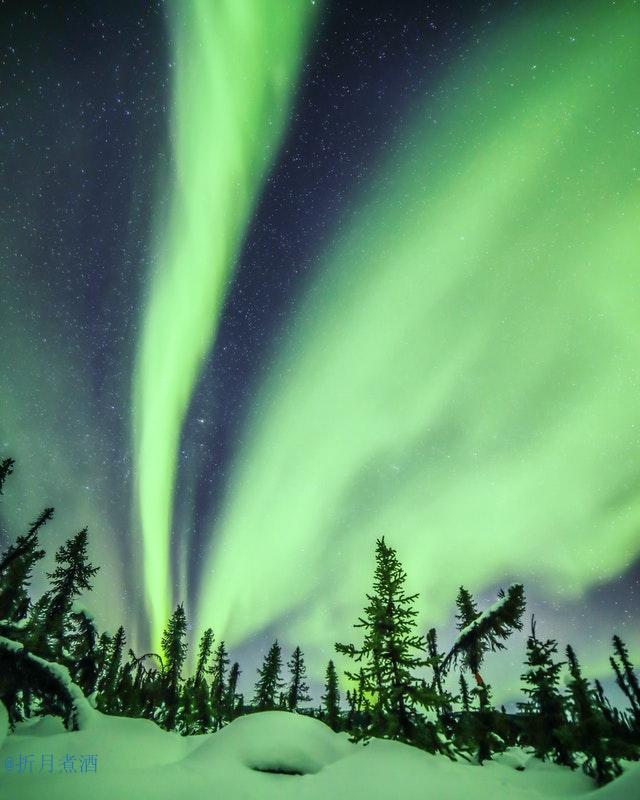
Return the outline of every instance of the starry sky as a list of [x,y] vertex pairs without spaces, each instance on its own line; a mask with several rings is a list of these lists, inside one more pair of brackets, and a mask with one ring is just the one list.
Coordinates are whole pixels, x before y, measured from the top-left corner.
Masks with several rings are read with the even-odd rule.
[[[485,604],[508,582],[523,581],[540,634],[573,643],[591,675],[606,679],[610,635],[617,630],[639,652],[640,517],[638,186],[640,177],[638,2],[332,2],[244,0],[91,3],[0,2],[0,449],[19,462],[0,510],[10,539],[47,504],[57,509],[43,539],[51,552],[74,531],[88,524],[93,561],[102,566],[88,604],[102,627],[126,626],[134,650],[157,645],[164,622],[176,603],[184,601],[193,639],[210,624],[245,668],[247,681],[274,636],[289,650],[300,643],[316,683],[337,641],[349,641],[372,579],[374,539],[382,535],[396,548],[419,600],[421,628],[437,625],[443,644],[451,640],[454,596],[462,582]],[[524,632],[507,653],[489,661],[487,677],[507,699],[516,695]],[[46,587],[42,572],[33,580],[36,593]]]

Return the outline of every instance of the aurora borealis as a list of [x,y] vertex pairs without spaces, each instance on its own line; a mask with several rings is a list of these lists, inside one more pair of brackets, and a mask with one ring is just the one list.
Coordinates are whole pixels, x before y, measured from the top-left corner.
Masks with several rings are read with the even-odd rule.
[[[196,0],[172,6],[171,29],[174,34],[175,72],[172,100],[172,179],[167,189],[170,199],[168,218],[159,221],[148,303],[145,310],[134,381],[135,459],[145,581],[150,619],[155,642],[170,611],[169,542],[178,447],[182,424],[202,363],[213,342],[225,296],[246,225],[265,174],[273,160],[295,85],[300,56],[312,7],[306,3],[291,4],[286,12],[273,13],[273,7],[261,0],[214,3]],[[178,582],[179,593],[184,593],[184,582]]]
[[[4,183],[2,196],[0,434],[3,452],[19,460],[13,503],[1,507],[12,531],[49,503],[59,508],[52,543],[87,523],[100,572],[95,613],[104,626],[127,625],[136,647],[155,643],[172,605],[185,599],[194,637],[208,624],[252,665],[273,633],[288,647],[301,644],[318,675],[335,642],[349,636],[371,581],[374,539],[383,534],[397,549],[421,602],[420,624],[449,630],[456,590],[462,582],[484,599],[513,579],[522,581],[545,634],[572,641],[594,674],[605,674],[608,635],[618,629],[636,649],[640,542],[640,328],[640,197],[639,6],[635,3],[408,4],[391,12],[388,4],[285,2],[274,15],[269,0],[188,0],[145,7],[136,2],[102,15],[85,2],[66,15],[33,5],[33,13],[3,9],[3,72],[11,78],[0,142]],[[52,35],[36,45],[36,32],[44,25]]]

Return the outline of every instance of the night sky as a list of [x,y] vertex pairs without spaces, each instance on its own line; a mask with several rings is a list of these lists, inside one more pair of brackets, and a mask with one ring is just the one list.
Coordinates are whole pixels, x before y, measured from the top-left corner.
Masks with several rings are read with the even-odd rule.
[[[640,191],[640,5],[636,2],[311,2],[307,0],[185,0],[181,2],[0,2],[0,455],[18,460],[0,509],[9,541],[47,504],[57,510],[42,539],[50,554],[72,533],[88,524],[92,559],[102,567],[86,603],[103,628],[124,624],[135,651],[156,645],[169,612],[184,600],[194,640],[210,624],[252,681],[262,654],[277,635],[287,655],[300,643],[316,682],[337,641],[349,641],[372,579],[375,538],[382,535],[396,549],[419,600],[421,628],[438,627],[443,645],[452,639],[453,601],[461,583],[485,603],[512,581],[523,582],[541,635],[573,643],[590,676],[608,679],[607,656],[613,631],[640,648],[640,325]],[[524,633],[486,669],[499,698],[516,696]],[[33,583],[36,593],[47,586],[42,568]]]

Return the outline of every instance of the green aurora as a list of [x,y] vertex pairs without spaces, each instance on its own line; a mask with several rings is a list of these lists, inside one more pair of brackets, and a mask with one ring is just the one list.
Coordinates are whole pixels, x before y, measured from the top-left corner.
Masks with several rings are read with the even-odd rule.
[[640,246],[640,126],[636,102],[640,48],[637,11],[630,6],[583,5],[569,16],[544,13],[500,30],[477,59],[445,78],[439,104],[425,104],[407,124],[370,185],[361,188],[357,208],[326,253],[255,401],[223,502],[211,524],[210,550],[202,571],[197,627],[209,625],[232,646],[277,623],[291,641],[329,658],[333,641],[348,635],[370,585],[374,538],[385,534],[408,569],[411,591],[421,591],[421,625],[448,621],[458,585],[486,588],[513,576],[553,598],[570,600],[628,567],[640,552],[639,440]]
[[282,3],[277,11],[262,0],[213,2],[194,0],[172,6],[172,30],[175,54],[172,119],[173,173],[168,191],[170,195],[168,219],[157,220],[155,265],[144,315],[133,384],[134,440],[138,518],[142,534],[142,561],[152,641],[158,643],[162,627],[170,611],[173,594],[184,597],[184,578],[175,586],[168,567],[176,470],[181,430],[202,364],[214,343],[222,306],[242,239],[264,179],[277,154],[277,147],[284,129],[313,8],[309,3]]

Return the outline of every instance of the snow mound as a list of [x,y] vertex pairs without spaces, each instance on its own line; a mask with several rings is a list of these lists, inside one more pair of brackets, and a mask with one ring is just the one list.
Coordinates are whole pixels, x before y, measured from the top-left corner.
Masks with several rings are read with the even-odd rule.
[[221,757],[224,752],[248,769],[275,774],[302,775],[316,774],[325,767],[351,754],[355,748],[345,736],[337,735],[321,721],[303,715],[276,711],[267,711],[240,717],[224,728],[214,737],[208,737],[207,741],[191,755],[191,759],[208,759],[212,757]]
[[86,728],[66,733],[51,719],[17,724],[15,734],[8,735],[0,747],[0,799],[39,800],[201,800],[433,800],[625,800],[640,798],[640,763],[625,765],[625,775],[600,790],[582,773],[530,758],[527,752],[514,749],[482,767],[429,754],[397,742],[374,739],[366,746],[349,743],[346,733],[337,734],[318,720],[284,711],[256,713],[238,719],[217,733],[186,737],[166,732],[149,720],[114,717],[91,710]]
[[40,738],[63,734],[67,732],[61,718],[47,715],[43,717],[33,717],[22,722],[17,725],[14,735]]

